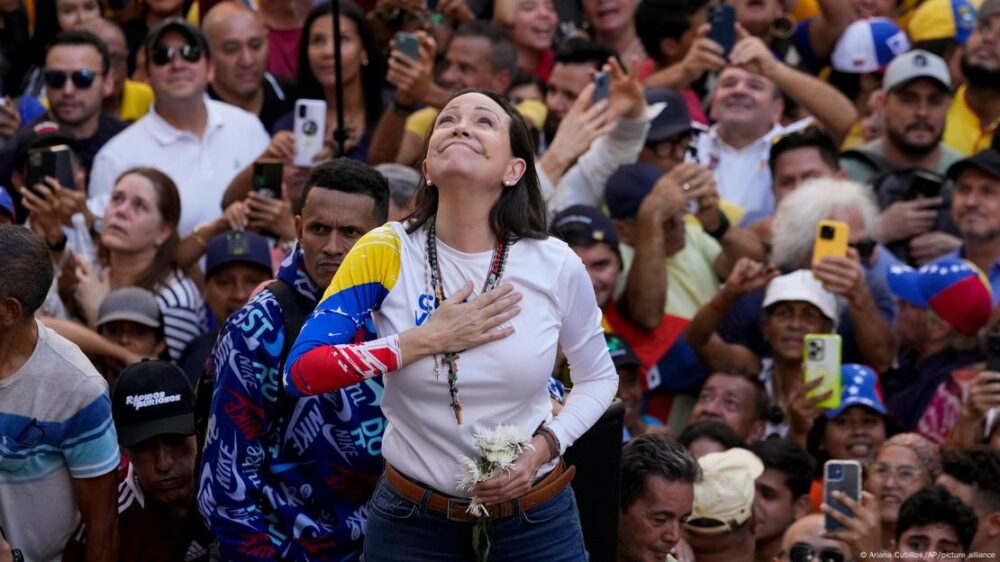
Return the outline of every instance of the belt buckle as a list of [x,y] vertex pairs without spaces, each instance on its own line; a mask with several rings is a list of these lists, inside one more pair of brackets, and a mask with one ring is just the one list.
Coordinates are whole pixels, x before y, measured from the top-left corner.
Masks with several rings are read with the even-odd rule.
[[[475,517],[467,512],[467,508],[471,502],[464,500],[457,500],[449,497],[447,500],[446,515],[449,520],[463,522],[467,522],[473,520]],[[461,508],[457,513],[454,509],[459,506]]]

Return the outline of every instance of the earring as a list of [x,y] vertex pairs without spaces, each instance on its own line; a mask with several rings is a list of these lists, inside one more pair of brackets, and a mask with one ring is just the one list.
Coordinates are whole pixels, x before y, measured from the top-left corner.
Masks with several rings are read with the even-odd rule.
[[432,180],[428,177],[426,178],[425,179],[425,183],[428,187],[433,185],[433,184]]

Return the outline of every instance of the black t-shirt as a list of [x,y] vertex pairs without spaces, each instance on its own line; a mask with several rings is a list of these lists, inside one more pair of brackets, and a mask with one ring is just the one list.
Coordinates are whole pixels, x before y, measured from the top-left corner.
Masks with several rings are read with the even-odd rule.
[[[286,78],[268,73],[266,73],[263,80],[264,96],[263,104],[258,116],[265,129],[272,135],[274,125],[280,118],[293,110],[296,99],[295,84]],[[210,85],[207,94],[213,99],[224,102]]]

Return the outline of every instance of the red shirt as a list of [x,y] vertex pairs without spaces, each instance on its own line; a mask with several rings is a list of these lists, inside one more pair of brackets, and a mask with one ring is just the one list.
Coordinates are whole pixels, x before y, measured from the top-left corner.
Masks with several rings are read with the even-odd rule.
[[268,28],[268,37],[269,57],[267,69],[270,73],[288,78],[294,81],[298,79],[298,52],[302,29],[300,28],[285,30],[279,30]]

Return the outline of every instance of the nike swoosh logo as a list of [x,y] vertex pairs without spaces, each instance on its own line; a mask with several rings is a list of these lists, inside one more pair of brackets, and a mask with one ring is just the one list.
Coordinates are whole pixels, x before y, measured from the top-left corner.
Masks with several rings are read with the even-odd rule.
[[270,356],[275,357],[280,357],[282,353],[284,344],[284,332],[280,330],[274,340],[270,342],[262,341],[263,346]]

